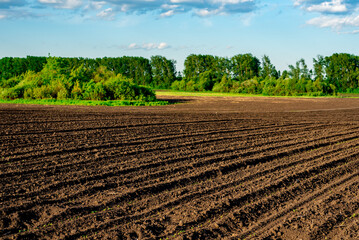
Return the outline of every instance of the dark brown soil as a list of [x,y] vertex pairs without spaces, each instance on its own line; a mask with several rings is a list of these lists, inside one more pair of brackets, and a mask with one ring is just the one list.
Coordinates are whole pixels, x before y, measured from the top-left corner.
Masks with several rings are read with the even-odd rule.
[[0,105],[0,239],[245,239],[359,239],[359,99],[325,99],[202,97],[161,97],[185,103],[158,107],[80,107],[70,106]]

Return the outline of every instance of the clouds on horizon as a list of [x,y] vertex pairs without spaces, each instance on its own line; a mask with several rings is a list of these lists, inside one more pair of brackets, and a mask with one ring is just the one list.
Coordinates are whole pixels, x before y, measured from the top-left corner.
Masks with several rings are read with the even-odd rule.
[[145,50],[161,50],[166,49],[171,47],[165,42],[160,42],[162,43],[142,43],[144,44],[131,43],[130,45],[122,47],[121,48],[128,50],[140,50],[138,49]]

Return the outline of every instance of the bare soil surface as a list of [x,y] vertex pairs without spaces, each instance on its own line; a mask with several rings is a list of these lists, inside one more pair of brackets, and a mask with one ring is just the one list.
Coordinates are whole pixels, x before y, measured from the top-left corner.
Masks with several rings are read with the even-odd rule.
[[164,99],[184,103],[158,107],[102,107],[18,105],[0,104],[0,239],[245,239],[359,239],[359,99],[306,98],[180,97],[162,97]]

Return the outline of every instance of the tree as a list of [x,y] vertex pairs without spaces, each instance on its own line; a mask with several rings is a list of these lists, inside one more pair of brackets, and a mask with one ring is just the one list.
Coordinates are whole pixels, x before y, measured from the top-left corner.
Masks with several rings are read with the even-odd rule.
[[351,89],[355,89],[359,87],[358,83],[359,77],[359,57],[349,54],[342,53],[340,54],[337,53],[325,58],[325,64],[326,68],[325,69],[326,79],[327,83],[335,86],[337,91],[341,91],[344,92]]
[[309,71],[304,59],[299,59],[301,60],[297,61],[295,67],[293,65],[289,65],[289,69],[290,69],[289,73],[288,73],[290,77],[296,81],[300,80],[301,78],[307,80],[311,79],[311,76],[310,71]]
[[153,87],[160,88],[168,89],[171,85],[176,79],[175,61],[173,60],[168,60],[164,57],[162,56],[152,56],[150,62],[152,73],[152,81],[150,85]]
[[268,56],[264,55],[262,59],[262,67],[260,72],[260,76],[264,79],[268,77],[270,78],[274,77],[275,78],[279,78],[278,73],[275,67],[271,62]]
[[318,54],[317,59],[313,58],[314,74],[314,79],[319,81],[322,82],[324,80],[325,76],[325,65],[326,63],[324,57]]
[[243,81],[251,79],[257,76],[258,78],[259,74],[260,66],[260,61],[255,57],[250,54],[239,54],[237,55],[232,57],[231,60],[232,71],[233,77],[237,79],[242,82]]
[[192,54],[187,57],[184,64],[184,74],[187,80],[188,79],[196,78],[202,73],[211,70],[215,72],[216,68],[216,60],[214,56],[208,55],[196,55]]

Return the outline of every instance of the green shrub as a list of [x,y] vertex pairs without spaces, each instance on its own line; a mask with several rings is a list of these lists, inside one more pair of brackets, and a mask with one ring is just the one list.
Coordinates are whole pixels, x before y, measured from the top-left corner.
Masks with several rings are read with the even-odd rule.
[[156,101],[155,93],[149,88],[137,85],[133,83],[132,79],[126,78],[120,74],[116,75],[113,71],[109,71],[106,67],[100,66],[92,71],[82,66],[74,68],[70,71],[63,68],[64,63],[58,58],[48,58],[47,63],[41,71],[37,73],[29,71],[19,76],[10,79],[1,83],[0,99],[14,99],[18,98],[33,99],[56,99],[61,100],[69,98],[75,99],[96,100],[129,100]]
[[180,80],[182,81],[178,81],[178,80],[173,82],[171,86],[171,89],[174,90],[178,90],[182,91],[186,90],[186,83],[184,79]]
[[231,92],[232,88],[233,90],[233,85],[234,81],[232,81],[232,79],[226,75],[224,75],[219,83],[214,84],[213,91],[216,92]]

